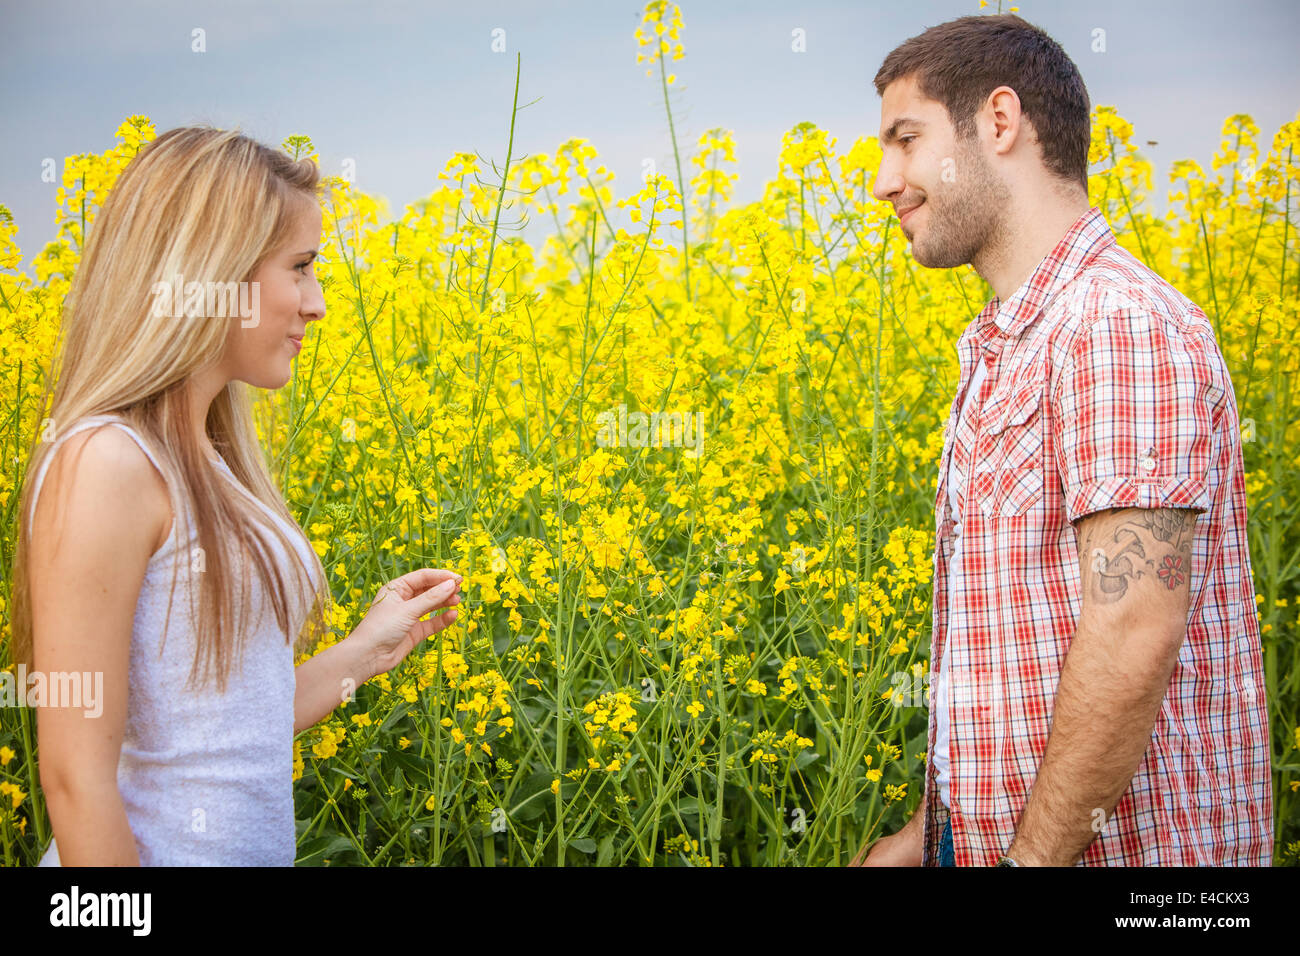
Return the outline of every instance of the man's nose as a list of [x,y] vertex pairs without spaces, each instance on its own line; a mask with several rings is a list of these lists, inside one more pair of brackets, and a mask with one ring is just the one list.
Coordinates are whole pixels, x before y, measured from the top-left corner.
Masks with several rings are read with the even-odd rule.
[[872,193],[875,198],[882,201],[890,201],[892,197],[900,193],[903,185],[901,177],[889,163],[882,160],[881,164],[876,173],[872,189]]

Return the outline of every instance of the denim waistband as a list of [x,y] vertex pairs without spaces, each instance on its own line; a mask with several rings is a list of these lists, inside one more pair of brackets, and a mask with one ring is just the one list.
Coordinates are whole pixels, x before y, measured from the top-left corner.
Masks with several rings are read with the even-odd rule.
[[953,844],[951,821],[949,820],[945,825],[940,844],[939,853],[939,866],[955,866],[955,854]]

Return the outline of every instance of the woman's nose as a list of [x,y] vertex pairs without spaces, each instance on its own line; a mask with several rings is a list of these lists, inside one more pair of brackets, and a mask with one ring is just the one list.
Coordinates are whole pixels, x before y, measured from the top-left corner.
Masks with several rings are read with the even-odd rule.
[[304,304],[302,314],[309,321],[314,321],[323,318],[326,312],[326,307],[324,297],[318,281],[313,283],[313,294]]

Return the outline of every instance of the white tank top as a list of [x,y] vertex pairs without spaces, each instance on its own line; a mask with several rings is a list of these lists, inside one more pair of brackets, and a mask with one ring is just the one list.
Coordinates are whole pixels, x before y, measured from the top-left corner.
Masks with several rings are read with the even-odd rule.
[[[933,758],[940,798],[945,807],[950,807],[950,777],[949,720],[946,674],[941,662],[931,681],[931,702],[936,712],[936,732]],[[948,574],[948,608],[954,607],[962,587],[961,577],[963,568],[961,560],[963,536],[962,515],[956,489],[963,478],[955,465],[955,454],[950,453],[950,465],[948,479],[949,502],[954,521],[954,549],[949,561]],[[981,353],[977,360],[972,377],[952,426],[954,430],[979,392],[986,376],[986,366]],[[952,616],[951,610],[946,621],[949,625],[945,651],[951,646],[951,625]]]
[[[187,587],[199,579],[188,571],[191,548],[197,546],[197,530],[190,527],[190,541],[179,556],[179,571],[166,638],[162,640],[180,523],[175,517],[169,537],[148,563],[136,607],[130,650],[127,714],[116,779],[142,865],[293,866],[296,850],[292,781],[295,677],[294,653],[279,630],[267,596],[257,591],[251,596],[254,627],[244,647],[241,670],[237,657],[223,696],[211,681],[197,690],[186,687],[196,650]],[[157,468],[159,463],[130,424],[113,415],[86,416],[61,432],[55,443],[97,423],[115,423],[133,437]],[[305,535],[259,502],[260,509],[279,525],[311,568]],[[292,582],[296,571],[274,537],[270,542],[282,575]],[[306,598],[291,602],[295,637],[309,609]],[[51,454],[34,477],[31,518]],[[54,840],[38,865],[57,866],[60,862]],[[213,463],[238,485],[223,458]],[[256,587],[255,575],[245,577]]]

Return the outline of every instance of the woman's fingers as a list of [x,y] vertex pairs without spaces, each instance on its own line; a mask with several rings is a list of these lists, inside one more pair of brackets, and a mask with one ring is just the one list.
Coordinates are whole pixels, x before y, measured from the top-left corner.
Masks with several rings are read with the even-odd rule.
[[418,612],[417,616],[421,618],[432,611],[448,603],[459,587],[460,581],[454,578],[428,589],[410,599],[415,608]]
[[418,621],[413,629],[414,633],[418,635],[416,644],[449,627],[458,618],[458,609],[452,608],[442,613],[427,619]]
[[461,581],[463,577],[455,572],[447,569],[421,568],[389,581],[389,586],[395,589],[404,599],[408,599],[429,589],[444,584],[449,581]]
[[414,579],[411,583],[414,591],[418,592],[423,589],[441,584],[452,579],[459,581],[463,580],[461,575],[449,569],[431,568],[421,568],[403,577]]

